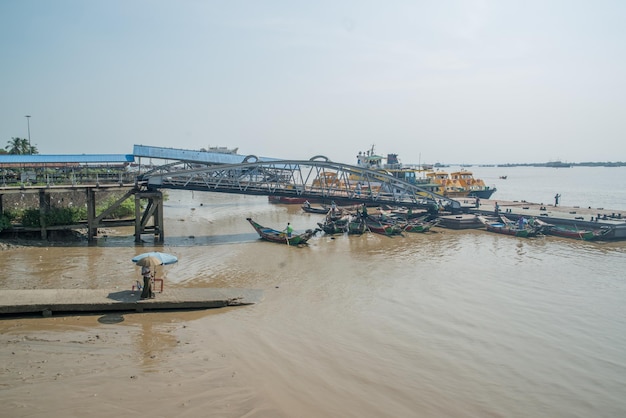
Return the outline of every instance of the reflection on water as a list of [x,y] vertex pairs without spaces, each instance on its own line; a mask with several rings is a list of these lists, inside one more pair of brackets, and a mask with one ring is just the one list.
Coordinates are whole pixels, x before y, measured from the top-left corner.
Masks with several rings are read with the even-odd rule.
[[176,328],[170,324],[153,323],[150,318],[146,318],[141,324],[141,331],[136,333],[137,343],[137,356],[143,369],[147,371],[154,371],[159,370],[159,364],[162,360],[163,354],[171,352],[177,345],[177,336],[171,332]]
[[626,243],[593,243],[554,238],[521,239],[478,231],[454,231],[439,229],[434,233],[391,238],[377,235],[327,237],[319,234],[303,249],[261,242],[244,218],[250,217],[267,226],[280,227],[290,221],[298,231],[314,227],[321,217],[302,213],[298,206],[269,205],[266,198],[195,193],[171,192],[166,209],[166,244],[157,248],[147,241],[135,248],[132,235],[115,237],[97,246],[31,247],[11,251],[11,259],[0,272],[0,283],[7,288],[20,288],[24,277],[32,277],[36,287],[130,288],[139,274],[130,259],[136,254],[154,249],[175,254],[180,262],[164,268],[165,290],[172,287],[235,287],[264,289],[265,300],[256,305],[213,313],[160,313],[132,316],[120,325],[133,329],[132,349],[144,371],[154,372],[174,367],[193,370],[192,361],[167,355],[184,349],[179,342],[183,323],[194,362],[209,350],[228,354],[236,359],[236,374],[251,392],[247,412],[260,408],[274,412],[270,416],[501,416],[600,417],[623,416],[626,412],[623,389],[626,384],[626,285],[623,274],[626,269]]

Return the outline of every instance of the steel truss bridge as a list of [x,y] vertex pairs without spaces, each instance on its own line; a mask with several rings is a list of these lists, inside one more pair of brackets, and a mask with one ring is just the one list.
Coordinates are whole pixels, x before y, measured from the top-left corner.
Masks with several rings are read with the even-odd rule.
[[172,189],[302,198],[327,202],[332,200],[339,204],[350,204],[361,203],[411,207],[428,209],[436,205],[443,205],[448,211],[457,212],[462,208],[460,202],[435,193],[427,188],[401,180],[388,173],[371,170],[356,166],[333,162],[323,156],[316,156],[308,160],[262,160],[255,156],[250,155],[243,158],[242,163],[230,164],[180,160],[155,167],[137,177],[137,185],[148,190],[161,189]]

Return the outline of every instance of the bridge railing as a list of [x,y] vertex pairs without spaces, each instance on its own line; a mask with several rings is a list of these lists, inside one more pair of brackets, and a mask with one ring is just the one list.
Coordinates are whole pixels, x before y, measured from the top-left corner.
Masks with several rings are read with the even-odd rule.
[[129,172],[116,171],[106,172],[75,172],[73,173],[24,171],[15,175],[4,175],[0,176],[0,187],[42,186],[68,185],[117,184],[133,184],[136,179],[136,174]]

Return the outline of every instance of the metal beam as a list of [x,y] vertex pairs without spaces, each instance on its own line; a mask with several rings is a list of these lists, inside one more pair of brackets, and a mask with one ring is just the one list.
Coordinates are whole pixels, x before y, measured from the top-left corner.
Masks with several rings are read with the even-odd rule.
[[462,207],[459,202],[434,192],[427,188],[398,179],[388,173],[325,160],[315,159],[308,160],[283,160],[246,162],[234,164],[197,165],[192,169],[186,161],[178,165],[171,163],[154,169],[138,178],[138,183],[150,188],[180,189],[217,192],[262,195],[296,196],[313,199],[320,198],[394,205],[425,207],[442,204],[453,210],[458,210]]

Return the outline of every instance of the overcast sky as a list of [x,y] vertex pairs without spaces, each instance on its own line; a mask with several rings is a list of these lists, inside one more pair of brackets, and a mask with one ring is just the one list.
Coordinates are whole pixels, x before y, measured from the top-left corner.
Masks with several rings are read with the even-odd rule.
[[0,0],[0,147],[14,137],[28,138],[26,114],[30,117],[31,142],[44,154],[132,153],[134,144],[190,149],[212,146],[238,147],[241,154],[291,159],[306,159],[321,154],[337,162],[356,163],[356,154],[374,146],[377,154],[398,153],[403,163],[515,163],[552,161],[626,161],[626,1],[523,0],[449,1],[316,1]]

